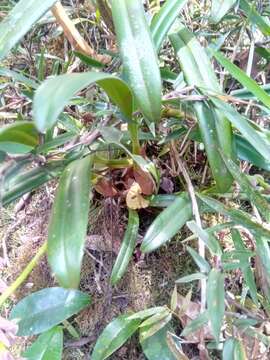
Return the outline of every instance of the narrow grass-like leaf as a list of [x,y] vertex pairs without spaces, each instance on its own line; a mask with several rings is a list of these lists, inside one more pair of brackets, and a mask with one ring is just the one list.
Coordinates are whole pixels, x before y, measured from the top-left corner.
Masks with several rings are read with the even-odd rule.
[[199,329],[206,324],[209,320],[209,318],[208,311],[204,311],[204,312],[198,315],[198,317],[188,323],[185,327],[181,334],[181,336],[185,337]]
[[216,98],[212,98],[211,100],[218,109],[225,114],[228,119],[242,134],[257,150],[267,161],[270,157],[270,148],[269,144],[252,126],[248,121],[246,117],[239,114],[233,107],[226,103]]
[[205,274],[201,273],[196,273],[182,277],[175,281],[177,283],[185,283],[192,282],[192,281],[205,279],[208,277]]
[[2,127],[0,131],[0,150],[13,154],[17,154],[30,152],[34,147],[38,145],[38,134],[33,123],[24,121],[18,122],[13,124]]
[[140,0],[112,0],[112,12],[115,29],[123,63],[124,68],[124,72],[133,91],[139,108],[145,117],[150,122],[155,122],[160,119],[161,105],[161,81],[160,72],[157,59],[149,28],[146,20],[142,3]]
[[236,0],[212,0],[211,13],[210,17],[210,21],[214,23],[218,23],[229,11],[234,5],[236,2]]
[[26,76],[21,73],[4,67],[0,67],[0,76],[10,78],[14,81],[20,83],[24,85],[32,88],[35,89],[39,86],[39,82],[35,79],[29,78],[31,77]]
[[250,144],[243,136],[236,134],[235,133],[234,139],[235,137],[235,142],[236,146],[237,156],[239,159],[247,161],[252,164],[259,168],[269,171],[270,171],[270,160],[266,159],[257,151],[255,147]]
[[270,222],[270,205],[265,198],[261,195],[259,191],[255,189],[249,179],[245,174],[240,171],[239,166],[238,166],[230,159],[229,159],[224,155],[222,155],[223,158],[226,165],[234,178],[238,183],[243,191],[247,196],[251,202],[253,204],[257,207],[259,211],[263,216],[267,222]]
[[146,233],[141,246],[141,250],[144,252],[148,252],[152,251],[156,249],[171,239],[192,216],[192,209],[191,202],[187,194],[183,194],[176,198],[171,205],[161,212],[154,221],[148,229]]
[[128,315],[121,315],[115,319],[108,325],[106,327],[101,334],[98,339],[95,345],[91,358],[93,360],[102,360],[106,359],[125,343],[133,334],[138,328],[141,320],[135,319],[132,320],[128,319]]
[[229,338],[225,341],[223,349],[222,358],[224,360],[247,360],[244,349],[242,344],[239,339],[233,338]]
[[57,287],[47,288],[31,294],[26,297],[13,307],[10,316],[11,320],[16,319],[19,327],[17,334],[19,336],[29,336],[45,332],[78,312],[85,307],[90,304],[90,298],[88,295],[76,290],[69,290]]
[[137,319],[144,320],[144,319],[156,314],[159,313],[163,312],[166,308],[162,306],[163,307],[160,306],[156,307],[155,307],[144,310],[142,310],[136,313],[129,316],[128,319],[130,320]]
[[267,282],[267,286],[264,287],[267,289],[267,293],[265,294],[267,297],[269,302],[270,300],[270,291],[268,290],[270,286],[270,250],[268,242],[269,236],[267,237],[259,236],[255,236],[256,244],[256,253],[259,258],[262,265],[262,267],[265,273],[265,278]]
[[270,34],[270,24],[268,19],[268,21],[257,12],[255,7],[256,3],[257,2],[252,3],[251,1],[245,0],[240,0],[240,8],[244,13],[245,15],[249,20],[251,22],[259,28],[264,35],[269,36]]
[[128,264],[133,252],[136,245],[136,241],[138,236],[139,222],[139,218],[137,212],[133,210],[129,209],[129,216],[127,228],[124,237],[121,247],[113,268],[111,276],[111,283],[114,285],[121,279],[127,268]]
[[[251,266],[247,266],[249,267],[242,268],[242,270],[246,284],[249,288],[250,294],[255,304],[258,305],[258,300],[256,283],[254,277],[253,273],[251,269]],[[236,249],[239,250],[245,250],[246,248],[243,241],[241,236],[238,230],[232,228],[231,232],[233,241]]]
[[237,66],[234,64],[229,60],[220,52],[211,51],[211,52],[219,63],[237,80],[248,90],[252,93],[253,93],[257,100],[261,101],[266,107],[270,108],[270,97],[264,89],[258,85],[256,81],[246,75],[246,73]]
[[[211,169],[219,191],[224,192],[228,190],[232,182],[232,178],[227,169],[218,151],[219,147],[229,157],[233,157],[232,136],[231,126],[223,113],[212,108],[201,102],[195,102],[195,109],[197,116],[200,130],[205,146]],[[193,34],[182,25],[178,33],[172,34],[169,37],[182,69],[186,81],[188,85],[210,90],[216,93],[220,93],[220,87],[215,74],[205,50],[200,44]]]
[[119,106],[120,109],[126,117],[131,118],[133,103],[132,94],[127,84],[120,79],[107,73],[87,72],[85,73],[77,73],[60,75],[49,79],[43,82],[36,92],[34,97],[33,108],[35,124],[40,132],[44,132],[53,126],[57,120],[58,117],[73,96],[78,92],[88,86],[97,83],[108,95],[115,104]]
[[36,341],[23,353],[23,358],[30,360],[62,360],[63,342],[63,332],[62,327],[57,326],[59,327],[55,327],[40,335]]
[[151,22],[150,28],[152,37],[157,51],[159,50],[171,27],[178,16],[180,11],[184,7],[188,0],[167,0],[163,5],[159,11],[153,18]]
[[220,333],[223,321],[224,314],[225,310],[225,300],[224,279],[224,275],[220,271],[216,269],[212,269],[209,274],[207,285],[207,296],[206,294],[207,301],[207,305],[208,311],[212,332],[217,342],[219,341]]
[[0,60],[4,58],[9,52],[12,48],[30,29],[33,24],[47,11],[52,7],[56,0],[20,0],[0,24]]
[[[234,90],[230,92],[230,96],[231,95],[238,98],[245,99],[255,99],[256,101],[256,97],[255,97],[252,92],[245,88],[241,88],[241,89]],[[266,84],[259,86],[269,95],[270,93],[270,84]]]
[[188,221],[187,224],[188,228],[202,240],[206,245],[212,253],[212,254],[220,256],[222,254],[222,250],[218,241],[214,235],[207,232],[203,229],[198,226],[195,221]]
[[208,273],[211,269],[209,263],[192,248],[188,246],[187,249],[187,250],[192,257],[195,262],[199,268],[200,268],[201,272]]
[[50,220],[48,234],[48,261],[55,275],[61,286],[69,288],[77,288],[80,280],[80,272],[88,221],[88,216],[90,200],[90,171],[92,163],[91,157],[89,156],[81,160],[77,160],[71,163],[64,171],[61,177],[55,198]]
[[251,231],[255,235],[261,236],[270,237],[270,230],[253,220],[251,216],[245,212],[237,209],[228,208],[220,202],[214,199],[207,196],[200,194],[196,195],[206,204],[216,212],[222,214],[231,218],[231,220],[237,224],[239,224]]

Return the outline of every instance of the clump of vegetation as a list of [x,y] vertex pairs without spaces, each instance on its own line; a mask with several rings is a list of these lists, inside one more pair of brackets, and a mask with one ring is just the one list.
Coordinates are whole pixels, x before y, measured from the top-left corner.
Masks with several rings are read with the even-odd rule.
[[[81,2],[46,0],[38,1],[7,1],[0,5],[0,59],[1,63],[0,128],[0,200],[3,223],[7,223],[31,203],[33,194],[41,194],[44,222],[49,215],[48,228],[39,227],[42,235],[36,242],[28,242],[23,248],[34,253],[8,287],[10,265],[9,250],[15,251],[7,241],[9,236],[22,225],[23,216],[10,227],[2,243],[1,270],[5,276],[1,283],[0,353],[10,359],[15,337],[29,337],[30,342],[20,356],[27,359],[47,359],[78,358],[91,355],[91,360],[146,358],[150,360],[199,359],[267,359],[269,355],[270,253],[268,242],[270,235],[269,172],[270,168],[269,95],[269,1],[226,0],[198,1],[178,0],[154,1],[130,0],[102,0]],[[45,254],[48,262],[42,263],[48,282],[48,286],[35,292],[23,287],[23,298],[16,302],[16,292],[35,269],[39,268]],[[25,222],[22,227],[31,239],[35,226]],[[37,275],[30,277],[36,284],[39,280]]]

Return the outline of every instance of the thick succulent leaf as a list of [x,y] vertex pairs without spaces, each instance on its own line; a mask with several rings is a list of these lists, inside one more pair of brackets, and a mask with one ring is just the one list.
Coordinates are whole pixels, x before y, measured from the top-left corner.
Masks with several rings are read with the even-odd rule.
[[108,95],[115,104],[119,106],[120,109],[126,117],[131,118],[133,103],[132,94],[127,84],[120,79],[107,73],[89,72],[84,73],[76,73],[60,75],[49,79],[43,82],[38,88],[35,94],[33,104],[34,119],[36,126],[40,132],[44,132],[53,126],[61,112],[75,94],[89,85],[97,83]]
[[112,271],[111,278],[111,282],[114,286],[122,277],[126,270],[128,266],[129,261],[135,248],[138,235],[139,223],[139,219],[138,214],[136,211],[129,209],[129,216],[127,228],[125,232],[124,238],[119,252]]
[[12,310],[9,318],[18,322],[19,329],[17,333],[18,336],[29,336],[38,334],[46,331],[75,314],[90,304],[90,298],[88,295],[76,290],[68,290],[57,287],[47,288],[31,294],[20,301]]
[[17,122],[13,124],[2,127],[0,131],[0,150],[12,154],[18,154],[27,153],[31,151],[34,147],[38,145],[38,134],[33,123],[29,122],[24,122],[20,121],[22,122]]
[[130,320],[128,315],[121,315],[115,319],[108,325],[106,327],[101,334],[98,339],[95,345],[91,358],[93,360],[102,360],[106,359],[125,343],[133,334],[138,328],[141,320],[137,319]]
[[171,239],[192,216],[192,207],[191,202],[187,194],[183,194],[176,198],[173,203],[160,213],[148,229],[146,233],[141,246],[141,250],[144,252],[148,252],[152,251],[156,249]]
[[[219,147],[229,157],[233,157],[232,134],[231,127],[228,121],[224,116],[222,112],[216,110],[201,102],[196,102],[195,109],[201,134],[206,150],[212,172],[220,192],[227,191],[232,182],[232,178],[227,169],[218,151]],[[209,59],[204,49],[192,33],[183,26],[181,26],[180,31],[169,36],[171,42],[180,64],[186,81],[189,86],[194,86],[213,91],[215,93],[220,93],[220,88],[216,76]]]
[[175,358],[168,346],[166,339],[169,328],[168,326],[165,326],[150,337],[146,338],[145,340],[141,342],[142,349],[144,354],[148,360],[175,360]]
[[37,167],[33,169],[20,171],[19,173],[14,173],[14,176],[5,177],[3,178],[2,187],[0,191],[0,203],[5,206],[29,192],[37,188],[43,184],[59,175],[63,169],[63,163],[56,162]]
[[80,280],[80,272],[88,221],[88,216],[90,201],[90,171],[92,163],[91,155],[85,158],[70,163],[64,171],[60,179],[53,206],[49,225],[48,236],[48,261],[58,281],[62,287],[71,288],[77,288]]
[[242,190],[247,196],[253,205],[255,205],[263,216],[267,222],[270,222],[270,205],[267,201],[261,194],[258,190],[256,190],[249,179],[245,174],[240,171],[239,166],[238,166],[230,159],[223,155],[223,158],[226,164],[226,165],[234,178],[238,183],[240,186]]
[[270,108],[270,97],[268,93],[260,86],[257,83],[257,82],[248,76],[247,76],[245,72],[238,67],[225,57],[224,57],[222,53],[220,52],[211,51],[211,52],[219,63],[236,79],[248,90],[255,96],[257,100],[261,101],[266,107]]
[[12,48],[30,29],[33,24],[47,11],[52,7],[56,0],[20,0],[0,24],[0,60],[4,58],[9,52]]
[[171,27],[178,16],[181,10],[186,4],[188,0],[167,0],[156,15],[152,19],[150,27],[152,38],[157,51],[159,50]]
[[123,63],[124,71],[136,99],[139,108],[145,117],[150,123],[160,120],[161,104],[161,78],[157,58],[148,25],[146,20],[142,3],[140,0],[112,0],[112,12],[115,29]]
[[[249,289],[250,293],[251,296],[255,304],[258,305],[258,300],[256,283],[254,277],[254,275],[252,271],[251,266],[247,266],[243,268],[242,269],[242,270],[244,277],[245,282]],[[246,250],[246,248],[239,232],[236,228],[231,230],[232,237],[236,250]]]
[[229,11],[234,5],[235,4],[237,0],[212,0],[211,12],[210,17],[210,21],[214,23],[218,23]]
[[212,269],[209,274],[207,285],[207,296],[206,294],[207,301],[207,305],[210,323],[213,334],[217,342],[219,341],[220,333],[224,315],[225,309],[225,301],[224,278],[224,274],[220,272],[220,271],[216,269]]
[[249,20],[251,22],[259,28],[264,35],[269,36],[270,34],[270,24],[269,19],[265,19],[267,18],[261,16],[256,10],[256,2],[252,3],[251,1],[247,0],[240,0],[240,8],[244,13],[245,15]]
[[243,211],[236,209],[229,208],[218,201],[210,197],[200,194],[196,194],[205,204],[211,208],[216,212],[224,215],[230,217],[233,222],[241,225],[251,231],[255,235],[261,236],[270,237],[270,230],[261,224],[254,221],[250,215]]
[[23,358],[30,360],[62,360],[63,342],[63,332],[62,327],[55,327],[40,335],[36,341],[23,353]]

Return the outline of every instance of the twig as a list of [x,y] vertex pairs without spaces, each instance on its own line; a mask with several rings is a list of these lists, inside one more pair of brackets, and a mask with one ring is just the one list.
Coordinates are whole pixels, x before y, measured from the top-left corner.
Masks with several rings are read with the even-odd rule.
[[112,60],[106,55],[98,55],[95,51],[82,37],[72,21],[67,14],[59,0],[52,8],[51,10],[57,21],[63,29],[65,35],[72,46],[76,50],[88,56],[90,56],[99,61],[105,64]]

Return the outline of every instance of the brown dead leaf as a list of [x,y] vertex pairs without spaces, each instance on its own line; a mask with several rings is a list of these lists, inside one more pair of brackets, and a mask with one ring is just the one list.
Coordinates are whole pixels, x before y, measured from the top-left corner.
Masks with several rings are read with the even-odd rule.
[[146,195],[150,195],[154,193],[155,189],[155,183],[150,173],[144,171],[140,168],[137,168],[133,170],[133,174],[136,182],[140,185],[141,191],[142,194]]
[[106,197],[112,197],[116,196],[118,192],[117,191],[115,187],[113,185],[111,180],[105,178],[101,178],[97,183],[95,186],[95,190],[101,194]]
[[149,206],[149,201],[143,198],[142,194],[142,190],[140,186],[137,182],[133,182],[133,183],[129,190],[127,194],[126,199],[127,206],[131,209],[138,209],[145,208]]

